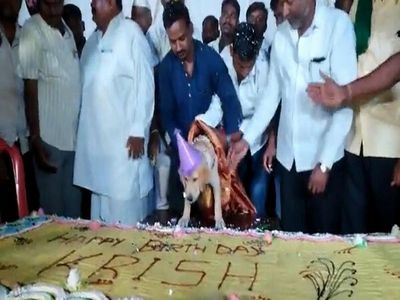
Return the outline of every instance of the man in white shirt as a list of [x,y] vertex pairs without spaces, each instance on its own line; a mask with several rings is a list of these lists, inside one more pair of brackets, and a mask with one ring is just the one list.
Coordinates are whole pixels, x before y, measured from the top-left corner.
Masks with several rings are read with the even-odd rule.
[[154,79],[149,57],[150,50],[146,39],[138,25],[122,15],[122,0],[92,0],[93,18],[98,28],[87,41],[82,54],[82,105],[79,124],[74,179],[74,183],[92,191],[91,218],[109,223],[120,223],[133,225],[145,218],[152,210],[149,194],[153,187],[152,169],[146,151],[154,105]]
[[340,221],[340,202],[342,198],[343,177],[342,162],[346,138],[351,126],[353,112],[350,108],[326,109],[316,104],[308,97],[306,90],[308,83],[322,81],[319,72],[325,72],[344,85],[357,77],[357,64],[355,50],[355,37],[352,24],[348,16],[340,10],[317,4],[315,0],[289,0],[284,2],[284,17],[288,20],[279,26],[272,47],[268,85],[251,122],[244,132],[243,139],[235,144],[230,151],[230,159],[234,168],[254,142],[263,134],[274,114],[282,97],[282,109],[279,124],[278,135],[277,158],[280,164],[282,212],[282,229],[289,231],[318,232],[338,232]]
[[[21,29],[17,23],[18,14],[23,0],[13,1],[0,0],[0,69],[1,67],[0,79],[0,138],[4,140],[11,146],[21,137],[24,142],[27,134],[24,108],[23,93],[23,81],[17,76],[16,71],[18,63],[18,48]],[[28,149],[25,144],[24,153]]]
[[33,16],[27,21],[22,29],[20,41],[18,75],[24,79],[25,98],[27,117],[30,133],[31,148],[35,157],[35,171],[40,194],[40,204],[46,213],[79,218],[81,209],[81,190],[72,184],[72,179],[77,125],[80,105],[81,89],[80,81],[79,58],[73,35],[71,31],[62,19],[64,0],[42,0],[38,2],[39,13]]
[[[160,127],[159,120],[157,92],[156,93],[155,109],[151,126],[150,138],[148,145],[148,155],[154,165],[155,185],[155,191],[156,209],[164,211],[169,208],[168,200],[167,200],[170,166],[171,162],[169,157],[166,153],[166,143]],[[147,0],[134,0],[131,13],[132,20],[138,23],[145,35],[147,33],[152,21],[150,6]],[[159,62],[157,56],[153,50],[152,53],[152,58],[151,65],[156,68]]]
[[233,39],[234,31],[236,27],[239,22],[240,10],[240,6],[237,0],[223,0],[221,7],[221,15],[219,19],[220,28],[221,36],[214,41],[208,45],[213,48],[217,53],[221,53],[224,48],[232,43]]
[[[240,102],[243,116],[243,120],[240,127],[241,131],[245,132],[250,122],[256,108],[266,86],[268,81],[268,61],[259,56],[259,46],[260,40],[253,25],[248,23],[241,23],[235,28],[233,43],[222,51],[221,55],[227,67]],[[266,201],[268,190],[268,173],[263,167],[263,155],[266,147],[267,133],[259,136],[255,142],[250,147],[249,151],[239,167],[239,174],[242,181],[249,196],[257,210],[257,217],[262,219],[266,217]],[[222,110],[220,106],[216,106],[213,101],[209,110],[204,114],[197,117],[214,127],[222,121]]]

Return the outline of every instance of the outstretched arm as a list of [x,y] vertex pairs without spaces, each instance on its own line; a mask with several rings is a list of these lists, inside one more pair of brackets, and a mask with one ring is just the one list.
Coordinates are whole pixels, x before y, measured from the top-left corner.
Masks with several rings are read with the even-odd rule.
[[329,107],[338,107],[344,105],[358,102],[362,96],[380,92],[388,89],[400,81],[400,51],[389,58],[371,73],[352,82],[344,86],[340,86],[330,78],[324,75],[325,83],[321,84],[309,84],[307,91],[310,97],[316,102]]

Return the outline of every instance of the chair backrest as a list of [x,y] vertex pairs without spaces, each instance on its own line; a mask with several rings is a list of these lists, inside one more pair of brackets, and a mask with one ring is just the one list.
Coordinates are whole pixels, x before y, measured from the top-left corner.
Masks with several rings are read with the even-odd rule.
[[18,215],[20,219],[29,215],[26,193],[25,182],[25,177],[23,161],[20,151],[16,145],[10,147],[4,140],[0,139],[0,152],[4,152],[8,154],[11,160],[13,168],[14,179],[16,187],[16,194],[18,210]]

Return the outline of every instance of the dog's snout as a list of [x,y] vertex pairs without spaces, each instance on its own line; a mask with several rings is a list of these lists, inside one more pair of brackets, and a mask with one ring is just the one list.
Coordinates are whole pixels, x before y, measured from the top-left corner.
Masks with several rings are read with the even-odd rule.
[[189,195],[187,195],[186,200],[191,203],[193,202],[193,196]]

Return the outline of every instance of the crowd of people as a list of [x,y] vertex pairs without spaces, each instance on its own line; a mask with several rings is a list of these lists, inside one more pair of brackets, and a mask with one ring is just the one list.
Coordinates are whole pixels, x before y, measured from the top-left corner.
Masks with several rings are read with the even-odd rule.
[[[91,0],[91,6],[96,29],[86,41],[84,34],[85,27],[79,8],[62,0],[39,0],[30,9],[32,16],[21,28],[17,22],[22,0],[0,0],[0,51],[2,70],[0,77],[0,137],[10,145],[18,144],[25,158],[27,176],[32,163],[34,180],[38,188],[40,205],[46,213],[76,218],[82,216],[82,190],[89,191],[91,196],[90,218],[111,223],[135,224],[156,210],[174,209],[174,201],[183,204],[175,131],[187,136],[193,123],[198,120],[226,135],[226,151],[231,170],[237,171],[260,219],[273,215],[278,216],[283,230],[313,233],[342,233],[389,232],[400,220],[400,87],[397,83],[400,78],[400,3],[394,1],[354,0],[337,0],[334,8],[330,1],[314,0],[272,0],[268,9],[263,2],[254,2],[246,9],[246,22],[239,22],[241,8],[237,0],[222,0],[220,18],[210,15],[203,20],[201,34],[196,34],[184,0],[161,1],[164,8],[162,20],[153,21],[148,0],[134,0],[130,18],[123,16],[121,0]],[[274,16],[277,28],[272,44],[263,37],[268,30],[267,20]]]

